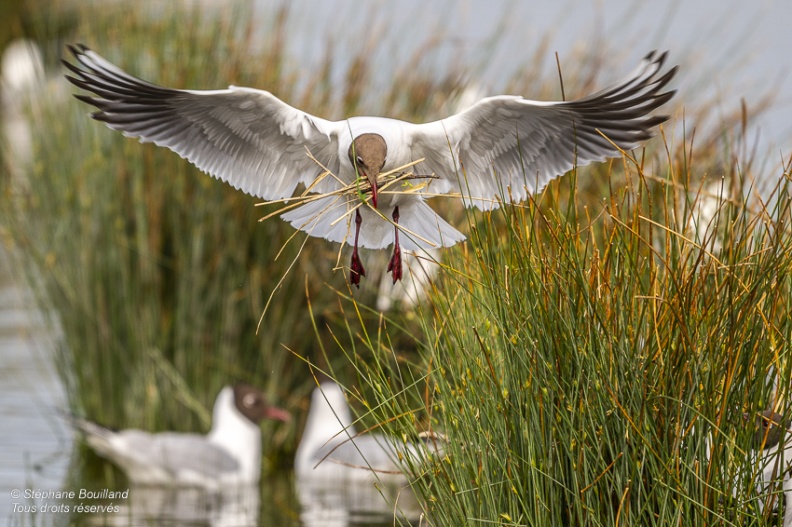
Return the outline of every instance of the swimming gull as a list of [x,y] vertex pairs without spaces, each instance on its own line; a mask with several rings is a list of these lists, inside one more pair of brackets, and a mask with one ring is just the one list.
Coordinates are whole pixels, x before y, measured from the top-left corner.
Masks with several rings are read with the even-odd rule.
[[342,480],[383,480],[407,484],[406,471],[432,454],[437,455],[442,449],[438,437],[427,437],[417,443],[398,441],[386,435],[374,433],[357,433],[351,411],[340,385],[326,380],[313,391],[308,417],[295,457],[295,472],[300,478],[325,479],[335,482]]
[[[756,483],[759,490],[764,490],[761,494],[765,496],[771,489],[772,484],[781,481],[782,492],[781,497],[787,501],[784,510],[784,527],[792,527],[792,484],[790,470],[792,470],[792,432],[790,428],[790,421],[782,414],[770,410],[766,410],[754,417],[753,424],[754,431],[752,439],[753,448],[750,452],[751,460],[758,468],[759,472],[757,476]],[[749,414],[744,414],[745,421],[751,421]],[[764,498],[759,501],[760,511],[764,504]]]
[[240,384],[233,387],[224,387],[218,395],[214,406],[212,427],[208,435],[168,432],[153,434],[145,431],[132,429],[114,431],[84,419],[75,419],[75,424],[85,435],[86,442],[99,454],[119,466],[133,484],[154,485],[190,485],[210,488],[257,483],[260,477],[261,459],[261,433],[259,422],[264,419],[287,421],[290,415],[283,410],[269,405],[261,392],[252,386]]

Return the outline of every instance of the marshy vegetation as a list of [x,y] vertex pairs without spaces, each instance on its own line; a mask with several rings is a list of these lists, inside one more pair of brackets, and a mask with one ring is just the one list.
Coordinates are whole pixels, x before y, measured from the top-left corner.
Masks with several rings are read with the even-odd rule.
[[[431,416],[432,425],[451,437],[444,459],[432,466],[430,476],[417,480],[441,526],[492,521],[505,525],[752,525],[761,517],[752,488],[758,469],[745,460],[753,438],[742,414],[783,405],[788,392],[774,393],[767,372],[777,372],[779,386],[789,387],[790,297],[792,255],[788,185],[784,180],[768,209],[737,199],[718,199],[717,215],[698,236],[690,228],[699,198],[686,203],[681,198],[691,195],[683,165],[671,159],[653,163],[656,179],[627,161],[630,184],[613,190],[594,210],[556,202],[557,190],[549,189],[537,203],[504,208],[486,221],[473,221],[467,251],[448,262],[449,270],[424,313],[426,367],[402,390],[403,368],[372,375],[378,388],[381,420],[393,415],[413,416],[417,407]],[[416,429],[406,417],[401,430]],[[708,464],[706,442],[713,444]],[[574,193],[574,181],[563,183]]]
[[[787,390],[773,392],[766,376],[773,371],[781,388],[790,386],[792,232],[790,228],[789,165],[770,175],[780,182],[771,192],[754,192],[743,115],[704,136],[685,129],[680,111],[649,148],[563,178],[530,201],[483,214],[440,201],[470,236],[467,243],[443,253],[443,267],[424,304],[407,313],[382,315],[373,310],[376,285],[351,292],[336,265],[337,247],[298,235],[276,218],[259,224],[256,200],[204,175],[167,150],[126,139],[87,118],[85,107],[64,97],[47,96],[29,104],[35,146],[30,171],[3,180],[2,234],[63,337],[57,355],[73,410],[111,426],[182,430],[205,429],[212,400],[221,386],[237,378],[263,387],[273,399],[301,414],[314,383],[305,360],[342,381],[365,421],[409,438],[430,427],[450,437],[445,456],[422,470],[415,484],[435,525],[774,525],[780,520],[751,499],[756,470],[745,458],[751,438],[742,413],[783,406]],[[372,49],[352,58],[341,87],[331,82],[332,54],[298,91],[283,65],[289,60],[283,44],[284,13],[262,30],[244,8],[232,13],[148,17],[107,7],[101,15],[79,16],[64,41],[81,40],[132,73],[167,86],[209,88],[231,83],[265,88],[304,110],[330,118],[372,112],[423,122],[450,112],[448,97],[464,90],[462,71],[429,72],[395,64],[389,90],[370,98]],[[275,427],[264,457],[287,466],[299,430],[299,419],[290,427]],[[535,78],[512,81],[512,91],[550,98],[558,97],[557,82],[539,86]],[[568,95],[591,74],[568,65],[563,72]],[[50,57],[63,53],[63,40],[48,41]],[[258,332],[263,306],[282,277]]]

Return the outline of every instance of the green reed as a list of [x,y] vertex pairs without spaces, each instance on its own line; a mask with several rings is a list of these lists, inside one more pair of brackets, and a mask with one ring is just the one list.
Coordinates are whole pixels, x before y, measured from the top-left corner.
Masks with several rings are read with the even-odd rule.
[[[750,182],[723,161],[721,193],[707,195],[705,174],[689,163],[690,143],[642,161],[618,160],[604,169],[585,172],[585,178],[612,181],[599,201],[584,200],[578,195],[577,172],[523,205],[509,205],[488,214],[470,213],[470,237],[463,253],[453,253],[422,317],[426,334],[423,363],[410,371],[412,382],[405,384],[403,369],[365,370],[360,379],[373,388],[367,406],[372,417],[409,436],[429,425],[450,437],[444,455],[419,468],[415,486],[426,498],[428,515],[436,525],[728,525],[781,524],[768,506],[762,515],[750,483],[757,474],[745,456],[752,437],[742,415],[770,407],[785,408],[786,388],[772,394],[767,372],[777,372],[780,387],[790,386],[789,342],[792,335],[792,247],[788,167],[765,203],[753,195]],[[717,153],[704,151],[707,165],[717,165]],[[379,338],[372,347],[389,350],[387,338]],[[707,437],[712,441],[711,462],[706,455]],[[770,501],[779,486],[760,497]],[[713,212],[708,216],[700,212],[709,205]]]

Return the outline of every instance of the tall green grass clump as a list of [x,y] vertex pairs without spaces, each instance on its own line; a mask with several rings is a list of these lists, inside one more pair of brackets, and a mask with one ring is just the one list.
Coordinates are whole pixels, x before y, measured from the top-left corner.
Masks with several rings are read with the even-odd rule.
[[[616,160],[584,177],[611,182],[594,201],[578,194],[576,173],[522,205],[507,205],[489,214],[470,214],[470,236],[464,252],[449,261],[423,317],[425,324],[425,360],[405,370],[405,364],[392,361],[388,367],[360,368],[361,382],[370,387],[368,416],[408,438],[427,426],[448,436],[443,454],[416,468],[415,488],[425,497],[428,516],[434,525],[659,525],[781,525],[781,515],[774,514],[781,483],[757,492],[758,466],[749,459],[753,418],[765,408],[788,410],[792,324],[792,244],[789,167],[785,168],[772,192],[760,198],[734,162],[721,160],[717,151],[696,152],[702,168],[693,163],[690,143],[674,148],[667,141],[667,153]],[[385,355],[393,350],[386,327],[367,342]]]

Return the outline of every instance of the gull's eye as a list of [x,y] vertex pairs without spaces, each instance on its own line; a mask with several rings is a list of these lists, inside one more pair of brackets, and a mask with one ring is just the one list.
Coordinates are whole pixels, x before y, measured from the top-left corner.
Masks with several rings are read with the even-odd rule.
[[362,165],[364,165],[362,157],[358,156],[357,155],[356,160],[357,164]]

